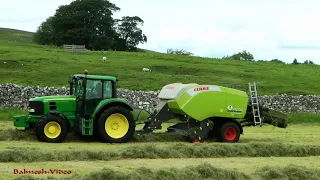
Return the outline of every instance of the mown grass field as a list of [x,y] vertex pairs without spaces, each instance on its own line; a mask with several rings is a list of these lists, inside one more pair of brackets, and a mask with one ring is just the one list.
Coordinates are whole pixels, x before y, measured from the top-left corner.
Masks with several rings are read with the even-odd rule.
[[[17,114],[26,113],[26,110],[12,109],[0,110],[0,179],[33,179],[42,178],[63,179],[109,179],[137,179],[141,180],[154,179],[182,179],[186,180],[205,179],[216,179],[233,180],[248,179],[259,180],[280,179],[285,180],[320,179],[320,146],[319,115],[303,113],[289,115],[289,126],[285,129],[276,128],[272,126],[254,127],[246,127],[239,143],[233,144],[218,143],[212,140],[208,140],[202,143],[188,143],[182,136],[170,136],[163,133],[169,124],[164,124],[164,129],[153,134],[140,136],[135,135],[131,142],[123,144],[110,144],[102,143],[90,138],[74,136],[71,132],[64,143],[54,144],[38,142],[33,131],[16,130],[13,125],[12,116]],[[259,82],[260,94],[290,93],[297,94],[319,94],[319,65],[287,65],[268,62],[245,62],[161,54],[153,52],[136,53],[116,52],[87,52],[83,54],[72,54],[63,52],[60,48],[32,44],[30,33],[5,29],[0,29],[0,83],[12,83],[24,85],[55,86],[67,86],[68,76],[75,73],[82,73],[84,69],[88,69],[90,74],[112,75],[119,78],[119,86],[123,88],[146,90],[158,90],[165,84],[175,82],[194,82],[202,84],[245,83],[254,81]],[[39,170],[43,169],[48,171],[56,169],[73,171],[70,175],[52,174],[39,174],[30,176],[14,174],[14,169]],[[141,73],[143,66],[152,69],[153,73]],[[102,56],[108,57],[109,63],[102,64]],[[141,128],[140,124],[137,129]]]
[[[188,179],[196,178],[205,179],[215,178],[232,179],[265,179],[274,178],[295,179],[304,178],[315,179],[320,178],[320,169],[318,165],[320,161],[320,147],[318,143],[320,139],[319,123],[291,124],[287,129],[275,128],[271,126],[257,127],[246,127],[239,143],[233,144],[218,143],[211,140],[200,143],[192,144],[187,142],[181,136],[171,136],[162,133],[168,125],[164,125],[164,130],[141,137],[136,135],[131,142],[123,144],[107,144],[91,139],[84,138],[69,134],[65,142],[60,144],[51,144],[38,142],[32,130],[28,131],[15,130],[11,121],[1,120],[0,125],[0,168],[3,179],[21,178],[25,175],[17,175],[13,174],[14,169],[41,170],[59,169],[73,171],[70,175],[45,174],[37,175],[31,175],[35,178],[48,178],[46,177],[73,179],[88,179],[92,178],[99,179],[103,177],[107,179],[125,178],[130,179],[178,179],[184,176]],[[191,172],[189,168],[195,168]]]

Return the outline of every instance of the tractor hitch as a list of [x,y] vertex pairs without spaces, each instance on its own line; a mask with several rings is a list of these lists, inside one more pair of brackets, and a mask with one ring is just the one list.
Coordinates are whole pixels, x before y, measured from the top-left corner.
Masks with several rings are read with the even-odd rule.
[[150,119],[139,123],[135,123],[137,124],[135,125],[144,124],[144,127],[140,130],[136,131],[139,135],[143,134],[150,133],[157,129],[161,129],[162,128],[161,124],[163,123],[159,121],[161,120],[156,120],[156,116],[155,115],[151,115]]
[[[136,132],[139,134],[141,134],[150,133],[155,130],[160,129],[158,130],[162,129],[162,128],[161,124],[168,121],[174,117],[174,115],[170,110],[168,106],[167,101],[160,101],[158,105],[152,114],[145,110],[150,116],[149,116],[148,120],[145,121],[141,123],[136,123],[136,126],[138,124],[145,124],[143,128],[139,131]],[[140,115],[143,110],[144,109],[140,109],[140,111],[136,119],[136,122]]]

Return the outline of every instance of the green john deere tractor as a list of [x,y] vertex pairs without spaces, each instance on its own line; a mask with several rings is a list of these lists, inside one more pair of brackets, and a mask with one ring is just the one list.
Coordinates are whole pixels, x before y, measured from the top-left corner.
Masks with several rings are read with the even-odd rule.
[[135,130],[135,124],[132,113],[133,109],[126,101],[126,99],[117,98],[116,87],[117,80],[115,77],[105,76],[87,75],[87,70],[84,74],[78,74],[71,76],[69,80],[70,88],[70,95],[66,96],[46,96],[33,98],[29,100],[29,115],[24,115],[14,116],[15,119],[14,126],[18,127],[35,128],[37,137],[40,141],[53,142],[60,142],[64,140],[68,132],[72,130],[77,133],[83,135],[91,135],[96,134],[107,142],[125,142],[131,139]]
[[163,87],[158,95],[159,101],[155,110],[146,121],[139,123],[135,122],[132,113],[133,109],[125,100],[117,97],[116,86],[117,81],[115,77],[107,76],[87,75],[87,71],[83,74],[72,75],[69,80],[70,86],[70,95],[66,96],[49,96],[33,98],[29,100],[29,115],[14,116],[15,120],[14,125],[17,127],[36,128],[36,135],[40,141],[53,142],[62,142],[70,130],[82,135],[91,135],[96,134],[106,142],[120,143],[129,141],[133,137],[137,124],[144,124],[143,128],[136,132],[139,134],[150,133],[158,129],[162,129],[162,123],[174,119],[178,120],[178,123],[167,128],[168,132],[181,135],[187,137],[190,142],[202,141],[207,138],[216,138],[221,142],[238,142],[244,126],[254,126],[266,123],[282,128],[286,128],[287,124],[287,115],[277,111],[264,108],[260,105],[257,96],[256,84],[249,84],[249,97],[246,92],[231,88],[221,86],[211,85],[186,84],[178,83],[169,84]]

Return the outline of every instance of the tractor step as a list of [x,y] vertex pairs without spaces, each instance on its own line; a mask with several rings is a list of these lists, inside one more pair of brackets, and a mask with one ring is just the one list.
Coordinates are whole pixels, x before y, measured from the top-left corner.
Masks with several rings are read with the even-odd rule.
[[92,135],[93,131],[92,133],[93,129],[92,126],[93,124],[91,119],[88,119],[82,118],[82,135]]
[[178,124],[168,127],[167,129],[169,133],[173,133],[188,137],[192,142],[200,140],[200,141],[205,138],[206,138],[210,130],[212,130],[213,126],[214,125],[212,121],[208,120],[204,120],[196,125],[194,125],[191,127],[189,126],[191,125],[187,122],[178,123]]

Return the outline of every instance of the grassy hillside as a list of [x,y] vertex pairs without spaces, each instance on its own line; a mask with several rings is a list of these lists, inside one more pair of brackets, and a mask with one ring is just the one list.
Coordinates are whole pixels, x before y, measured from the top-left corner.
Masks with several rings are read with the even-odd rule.
[[[94,52],[88,52],[81,54],[74,54],[65,52],[61,49],[54,47],[46,46],[42,46],[30,43],[24,43],[11,37],[3,38],[2,32],[0,39],[8,39],[0,41],[0,83],[14,83],[24,85],[55,86],[67,86],[68,76],[75,73],[82,73],[84,69],[88,69],[90,74],[112,75],[120,79],[119,86],[123,88],[147,90],[157,90],[166,84],[176,82],[208,84],[239,83],[244,84],[250,81],[255,81],[259,83],[260,90],[260,94],[288,93],[299,94],[318,94],[320,91],[320,86],[318,86],[320,70],[320,66],[314,65],[288,65],[269,62],[249,62],[192,57],[163,54],[151,52],[141,52],[137,53],[104,51]],[[152,69],[152,73],[145,73],[141,72],[143,66]],[[105,64],[102,63],[102,56],[107,56],[109,62]]]
[[23,42],[32,43],[32,37],[33,33],[31,32],[30,32],[19,30],[4,28],[0,28],[0,39],[3,40],[9,40],[15,42]]

